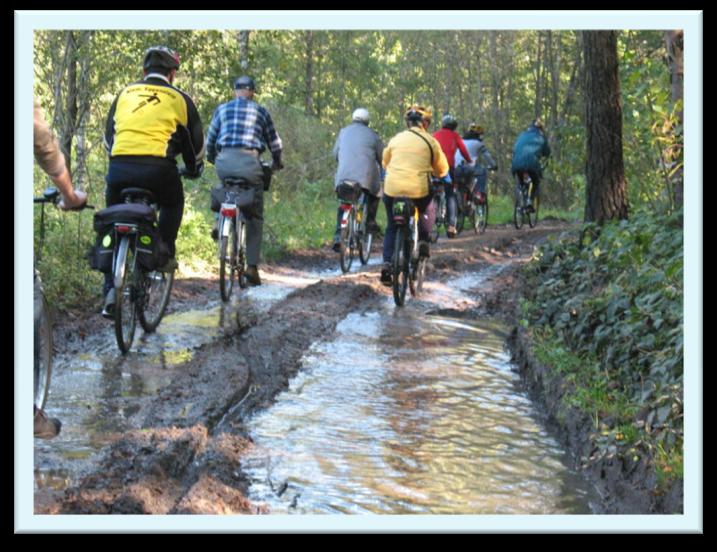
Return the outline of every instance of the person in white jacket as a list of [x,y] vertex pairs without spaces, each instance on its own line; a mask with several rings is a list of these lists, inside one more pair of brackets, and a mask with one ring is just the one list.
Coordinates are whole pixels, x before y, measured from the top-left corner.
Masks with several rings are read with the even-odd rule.
[[472,192],[481,202],[484,201],[487,190],[487,170],[497,171],[497,165],[483,140],[485,129],[481,126],[474,123],[469,126],[463,137],[464,142],[472,159],[472,163],[467,163],[458,150],[455,157],[456,178],[460,185],[469,185],[475,178],[475,185]]

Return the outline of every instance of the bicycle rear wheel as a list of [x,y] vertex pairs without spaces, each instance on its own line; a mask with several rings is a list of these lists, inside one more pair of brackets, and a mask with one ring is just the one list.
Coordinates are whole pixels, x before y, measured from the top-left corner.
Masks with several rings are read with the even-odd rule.
[[406,235],[407,229],[403,226],[399,226],[396,232],[394,252],[392,261],[393,269],[393,281],[392,283],[394,299],[396,306],[403,306],[405,302],[406,291],[408,286],[409,274],[409,259],[406,255]]
[[353,209],[349,212],[347,226],[341,230],[340,237],[340,266],[343,273],[350,271],[354,256],[354,246],[353,242],[355,238],[353,232],[354,228],[354,211]]
[[126,354],[129,350],[133,341],[137,320],[135,302],[139,280],[135,254],[130,245],[130,238],[125,236],[121,240],[119,245],[116,264],[115,281],[116,299],[114,311],[114,321],[116,340],[122,353]]
[[34,405],[40,409],[44,408],[48,396],[52,369],[53,343],[52,324],[49,312],[49,306],[43,292],[40,280],[36,276],[34,284]]
[[[223,302],[228,302],[230,299],[234,283],[236,256],[236,245],[237,241],[235,225],[230,223],[232,222],[222,216],[219,227],[222,231],[219,248],[220,270],[219,280],[221,297]],[[223,226],[228,223],[231,225],[227,235],[223,235]]]

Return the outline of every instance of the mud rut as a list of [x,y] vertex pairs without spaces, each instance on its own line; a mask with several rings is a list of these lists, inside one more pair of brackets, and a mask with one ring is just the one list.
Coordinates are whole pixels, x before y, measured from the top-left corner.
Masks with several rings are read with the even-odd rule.
[[[133,415],[132,429],[115,436],[113,443],[106,446],[86,474],[76,484],[61,492],[40,487],[35,494],[35,513],[84,514],[207,514],[262,513],[245,497],[248,483],[241,470],[242,454],[252,446],[242,421],[250,413],[268,407],[299,369],[301,357],[314,342],[330,338],[338,322],[348,314],[366,312],[385,302],[392,292],[378,283],[379,264],[357,269],[356,263],[348,275],[327,277],[292,293],[265,312],[256,311],[249,302],[241,300],[227,325],[232,329],[201,349],[180,369],[170,383],[162,388]],[[432,313],[466,317],[499,316],[509,319],[513,310],[514,271],[530,258],[534,246],[548,235],[569,229],[565,223],[543,220],[536,229],[517,231],[510,226],[490,227],[482,237],[466,231],[453,241],[443,238],[433,247],[427,280],[444,282],[497,265],[506,266],[480,290],[474,290],[477,300],[471,307],[458,305],[431,309]],[[337,268],[337,256],[328,250],[298,253],[279,265],[263,267],[265,273]],[[215,281],[194,288],[178,286],[175,305],[197,305],[218,294]],[[372,255],[380,255],[379,243]]]

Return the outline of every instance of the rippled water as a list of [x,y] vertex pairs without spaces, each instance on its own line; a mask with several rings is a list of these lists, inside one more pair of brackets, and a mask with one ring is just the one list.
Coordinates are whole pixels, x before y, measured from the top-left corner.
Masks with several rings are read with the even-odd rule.
[[466,323],[458,320],[422,315],[418,309],[387,309],[364,315],[350,314],[339,324],[334,340],[314,346],[304,359],[304,369],[272,407],[252,418],[249,429],[256,446],[242,466],[252,482],[250,499],[268,505],[272,513],[519,514],[590,513],[591,494],[582,479],[569,468],[565,453],[537,422],[530,400],[518,389],[519,377],[512,371],[508,355],[503,349],[505,329],[492,323]]

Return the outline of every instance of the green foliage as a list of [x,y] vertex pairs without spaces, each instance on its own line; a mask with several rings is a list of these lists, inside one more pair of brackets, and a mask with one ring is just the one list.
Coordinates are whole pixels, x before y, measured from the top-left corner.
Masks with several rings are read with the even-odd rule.
[[[562,372],[574,372],[578,388],[572,396],[573,405],[611,419],[611,428],[621,434],[624,443],[635,441],[635,432],[617,428],[625,423],[641,430],[641,439],[654,455],[657,445],[663,446],[669,458],[681,453],[682,439],[683,350],[683,236],[680,211],[671,215],[640,210],[631,220],[603,226],[585,225],[580,235],[567,234],[541,248],[526,272],[530,292],[523,302],[527,325],[536,329],[542,340],[541,353],[547,364]],[[563,355],[576,359],[591,359],[587,362],[575,360],[566,366]],[[639,409],[644,415],[638,420],[632,419]],[[678,473],[673,465],[667,473]]]

